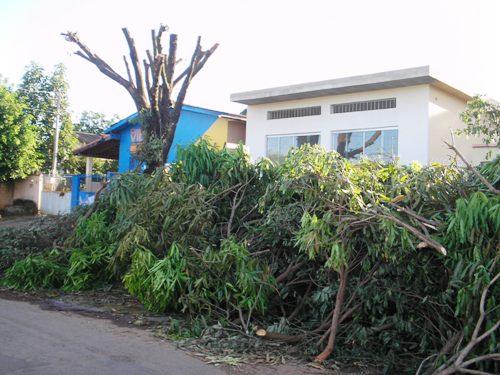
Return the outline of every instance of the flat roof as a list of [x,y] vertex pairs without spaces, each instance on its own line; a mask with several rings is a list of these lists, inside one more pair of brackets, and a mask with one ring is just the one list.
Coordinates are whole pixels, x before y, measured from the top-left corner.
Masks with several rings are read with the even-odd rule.
[[446,84],[431,76],[429,66],[418,67],[382,72],[371,74],[346,77],[322,81],[291,85],[258,90],[237,93],[231,94],[231,101],[249,105],[254,104],[260,104],[292,100],[317,97],[360,92],[412,86],[423,84],[429,84],[439,88],[457,97],[467,101],[471,99],[471,96],[453,87]]

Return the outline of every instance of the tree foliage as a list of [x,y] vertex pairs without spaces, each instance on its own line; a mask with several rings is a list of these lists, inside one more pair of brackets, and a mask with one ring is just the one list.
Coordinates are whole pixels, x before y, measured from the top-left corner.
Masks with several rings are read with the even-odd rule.
[[465,123],[466,127],[463,129],[463,133],[476,136],[481,137],[484,143],[488,145],[495,145],[500,148],[500,105],[496,103],[479,96],[474,96],[467,106],[466,110],[461,115],[461,120]]
[[79,170],[81,159],[74,155],[72,151],[78,145],[70,115],[67,94],[68,85],[65,73],[65,67],[61,64],[56,65],[53,72],[48,72],[40,65],[32,62],[26,69],[18,89],[18,95],[26,102],[25,113],[30,116],[31,121],[37,132],[37,152],[42,158],[41,170],[45,172],[51,170],[54,139],[54,129],[59,102],[60,130],[58,156],[58,170],[68,173],[73,173]]
[[118,116],[116,115],[109,119],[105,114],[93,111],[86,110],[82,112],[79,120],[74,126],[76,131],[84,132],[94,134],[101,134],[111,125],[119,120]]
[[38,171],[41,163],[40,156],[37,150],[36,128],[31,124],[31,117],[26,112],[26,104],[13,92],[3,85],[0,85],[0,182],[24,178]]

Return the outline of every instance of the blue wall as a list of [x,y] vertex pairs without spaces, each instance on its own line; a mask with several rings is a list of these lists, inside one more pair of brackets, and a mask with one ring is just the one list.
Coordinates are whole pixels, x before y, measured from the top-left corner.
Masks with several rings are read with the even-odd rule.
[[[195,142],[203,135],[218,118],[222,112],[218,112],[201,108],[189,106],[184,106],[178,123],[172,146],[166,162],[172,162],[176,160],[178,146],[186,146]],[[118,172],[122,173],[135,168],[138,165],[130,151],[132,144],[131,130],[136,129],[140,129],[140,124],[136,123],[137,113],[120,121],[105,131],[106,134],[117,134],[120,140]]]
[[137,162],[133,158],[130,151],[130,148],[132,144],[131,133],[131,129],[140,129],[140,124],[131,124],[128,126],[123,128],[123,130],[119,132],[120,142],[119,156],[118,167],[118,172],[122,173],[123,172],[133,169],[137,166]]
[[183,110],[180,117],[174,137],[173,144],[169,152],[167,162],[172,162],[176,160],[177,148],[179,146],[186,146],[195,142],[202,136],[218,118],[218,116],[196,112]]

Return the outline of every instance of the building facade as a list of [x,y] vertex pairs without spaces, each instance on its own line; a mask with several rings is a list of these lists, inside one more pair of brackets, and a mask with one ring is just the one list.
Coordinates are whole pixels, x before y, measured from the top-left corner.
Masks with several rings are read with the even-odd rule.
[[[208,140],[220,148],[245,142],[245,116],[237,115],[189,105],[183,105],[171,149],[169,153],[167,162],[172,162],[176,160],[177,148],[191,144],[203,138]],[[139,161],[134,157],[143,138],[137,112],[114,124],[101,135],[99,139],[76,150],[74,153],[85,156],[118,160],[118,172],[122,173],[137,167]]]
[[396,158],[405,164],[415,161],[425,164],[432,162],[448,163],[452,154],[443,141],[454,142],[467,159],[474,163],[484,160],[487,150],[478,139],[450,135],[464,126],[458,117],[465,108],[470,96],[430,76],[428,67],[415,68],[260,90],[232,94],[230,100],[248,105],[247,112],[246,144],[254,160],[266,157],[278,161],[282,159],[291,147],[297,147],[304,143],[319,144],[327,150],[337,151],[347,158],[358,159],[364,156],[384,160]]

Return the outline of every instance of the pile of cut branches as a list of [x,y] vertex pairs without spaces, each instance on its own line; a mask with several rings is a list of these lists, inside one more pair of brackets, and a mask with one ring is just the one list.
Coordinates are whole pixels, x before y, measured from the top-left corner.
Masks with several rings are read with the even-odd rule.
[[41,280],[39,287],[61,287],[74,291],[118,280],[150,310],[158,312],[183,312],[193,320],[210,326],[215,323],[287,345],[299,345],[304,353],[321,361],[332,357],[339,361],[377,361],[392,371],[413,373],[424,359],[419,371],[448,371],[452,366],[498,373],[497,330],[500,318],[498,277],[499,267],[500,197],[497,193],[500,159],[487,163],[478,173],[452,165],[404,166],[365,160],[355,164],[317,147],[306,146],[292,150],[281,165],[265,161],[253,165],[241,148],[235,151],[217,150],[204,141],[179,151],[179,159],[168,171],[159,170],[152,175],[124,174],[113,180],[90,217],[81,219],[73,236],[67,241],[64,254],[40,255],[35,262],[19,261],[7,272],[3,284],[19,288],[36,287],[30,276],[39,262],[41,268],[55,263],[60,269]]

